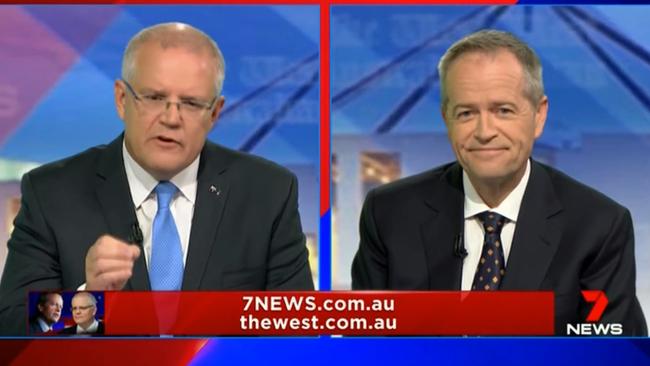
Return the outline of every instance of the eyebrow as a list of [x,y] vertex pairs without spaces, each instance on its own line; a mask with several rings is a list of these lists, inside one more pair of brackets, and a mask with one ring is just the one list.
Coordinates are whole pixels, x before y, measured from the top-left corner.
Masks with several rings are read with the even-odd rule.
[[498,101],[490,103],[490,108],[506,106],[509,107],[514,110],[519,110],[518,106],[515,103],[511,102],[502,101]]
[[[169,94],[168,92],[151,88],[144,87],[140,93],[147,95],[158,95],[167,97]],[[196,96],[185,95],[181,95],[177,98],[182,101],[193,101],[202,102],[207,100],[209,98],[205,98]]]
[[[474,103],[461,103],[457,104],[452,107],[452,112],[456,112],[459,109],[471,109],[476,108],[476,104]],[[490,108],[491,107],[498,106],[509,106],[515,108],[518,106],[514,103],[509,101],[494,101],[489,103]]]
[[460,109],[471,109],[476,108],[476,106],[475,104],[467,103],[460,103],[462,104],[458,104],[452,107],[452,112],[454,113],[458,111]]

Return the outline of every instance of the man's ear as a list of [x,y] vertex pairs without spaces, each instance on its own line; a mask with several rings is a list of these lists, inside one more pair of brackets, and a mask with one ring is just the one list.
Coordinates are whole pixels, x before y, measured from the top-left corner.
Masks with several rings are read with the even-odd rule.
[[214,106],[210,117],[211,119],[212,124],[211,128],[213,128],[216,123],[225,103],[225,97],[223,96],[219,96],[217,100],[215,102],[215,106]]
[[126,92],[126,87],[122,80],[116,80],[114,84],[114,96],[115,104],[118,115],[120,119],[124,120],[125,114]]
[[535,139],[539,138],[542,134],[544,129],[548,111],[549,104],[547,96],[543,96],[539,103],[538,102],[537,108],[535,112],[535,122],[534,120],[535,126],[534,135]]
[[441,116],[446,126],[448,125],[448,123],[445,111],[445,107],[443,106],[441,106],[440,109]]

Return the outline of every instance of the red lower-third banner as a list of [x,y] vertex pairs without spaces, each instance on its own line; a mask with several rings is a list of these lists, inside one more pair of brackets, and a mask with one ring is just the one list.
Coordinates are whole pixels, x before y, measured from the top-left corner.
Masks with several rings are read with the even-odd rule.
[[105,297],[105,335],[327,335],[551,335],[554,331],[554,296],[552,292],[498,292],[106,292]]

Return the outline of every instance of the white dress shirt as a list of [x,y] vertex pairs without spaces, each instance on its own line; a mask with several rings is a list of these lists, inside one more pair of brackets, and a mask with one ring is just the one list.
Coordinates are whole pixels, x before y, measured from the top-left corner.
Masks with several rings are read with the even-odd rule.
[[[146,264],[150,263],[152,248],[152,228],[157,209],[157,198],[154,189],[159,182],[139,165],[131,156],[123,142],[123,154],[125,170],[139,225],[143,235],[143,245]],[[170,209],[176,225],[180,239],[184,266],[186,261],[197,189],[197,180],[199,161],[199,155],[193,162],[170,180],[179,190],[175,195],[170,205]]]
[[37,321],[43,333],[48,332],[53,330],[51,325],[47,324],[43,318],[39,317],[38,316]]
[[76,328],[76,334],[93,334],[97,333],[99,323],[95,318],[88,328],[84,329],[81,325],[77,325]]
[[461,290],[466,291],[470,291],[481,254],[482,250],[485,232],[482,224],[476,215],[484,211],[493,211],[507,218],[502,229],[500,236],[504,252],[504,258],[506,266],[506,277],[507,275],[507,262],[513,239],[516,224],[520,208],[530,174],[530,160],[528,160],[525,172],[521,180],[513,190],[497,207],[491,208],[483,201],[473,186],[466,172],[463,170],[464,204],[464,243],[467,254],[463,263]]

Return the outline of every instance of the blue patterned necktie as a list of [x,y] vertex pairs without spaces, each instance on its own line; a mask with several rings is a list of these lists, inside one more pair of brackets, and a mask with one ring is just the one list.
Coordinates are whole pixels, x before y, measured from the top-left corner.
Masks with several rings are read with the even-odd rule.
[[473,282],[472,289],[482,291],[498,290],[505,274],[505,264],[503,248],[501,241],[500,234],[506,219],[506,218],[494,212],[489,211],[485,211],[477,215],[484,227],[485,233],[482,251]]
[[182,282],[183,272],[184,267],[183,264],[181,244],[176,225],[169,206],[175,194],[178,190],[176,186],[170,182],[166,181],[161,181],[154,190],[156,192],[158,207],[156,215],[153,222],[152,237],[152,250],[150,267],[149,272],[152,290],[180,290]]

